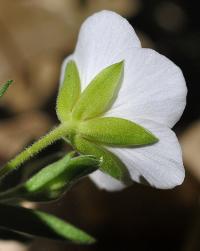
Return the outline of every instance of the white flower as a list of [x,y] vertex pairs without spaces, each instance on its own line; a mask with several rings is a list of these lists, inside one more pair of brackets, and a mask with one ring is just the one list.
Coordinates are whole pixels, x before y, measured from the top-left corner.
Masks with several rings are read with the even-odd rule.
[[[182,160],[182,155],[179,143],[175,135],[171,129],[181,116],[185,107],[187,90],[184,78],[180,69],[170,60],[151,49],[141,48],[140,42],[135,32],[129,23],[119,15],[110,11],[101,11],[88,18],[83,24],[80,30],[76,47],[74,53],[65,59],[62,70],[61,81],[64,77],[64,69],[68,61],[73,59],[76,63],[80,74],[81,85],[81,89],[84,90],[93,78],[103,69],[110,65],[118,62],[124,59],[124,75],[122,84],[120,90],[116,99],[110,110],[105,113],[103,117],[117,117],[127,119],[137,123],[150,131],[159,138],[159,142],[155,144],[143,147],[125,148],[105,146],[108,150],[116,155],[127,167],[132,180],[138,182],[146,182],[157,188],[171,188],[182,183],[185,175]],[[112,190],[119,190],[124,187],[123,183],[98,170],[90,176],[95,183],[101,188]]]

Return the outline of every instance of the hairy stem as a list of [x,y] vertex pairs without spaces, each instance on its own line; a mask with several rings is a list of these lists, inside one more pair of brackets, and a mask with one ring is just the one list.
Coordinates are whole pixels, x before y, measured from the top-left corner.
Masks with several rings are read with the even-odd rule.
[[15,157],[8,162],[1,170],[0,168],[0,176],[2,176],[6,174],[8,172],[15,169],[21,165],[32,157],[38,153],[43,149],[50,145],[56,141],[67,135],[69,130],[68,126],[64,124],[62,124],[57,127],[41,138],[23,151]]

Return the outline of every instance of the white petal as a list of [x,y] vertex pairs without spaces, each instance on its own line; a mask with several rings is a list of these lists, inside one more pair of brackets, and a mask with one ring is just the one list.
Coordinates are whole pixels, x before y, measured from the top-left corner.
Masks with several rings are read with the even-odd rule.
[[[185,174],[182,161],[182,155],[179,143],[174,133],[169,129],[151,121],[145,120],[137,120],[136,122],[145,127],[155,134],[159,138],[159,142],[155,144],[148,146],[136,148],[108,148],[111,152],[118,156],[127,167],[131,176],[134,181],[142,183],[145,181],[154,187],[164,189],[168,188],[172,188],[182,183],[184,179]],[[140,175],[139,177],[138,172]]]
[[[61,83],[64,77],[64,70],[69,59],[75,60],[78,66],[82,84],[82,89],[84,89],[90,82],[101,70],[110,65],[125,59],[126,55],[123,54],[130,48],[139,47],[140,49],[141,45],[140,42],[133,28],[126,19],[114,12],[105,10],[94,14],[86,19],[82,26],[81,26],[75,51],[74,53],[65,59],[62,66],[61,77]],[[121,52],[120,58],[115,56]]]
[[170,60],[151,49],[138,49],[134,48],[129,50],[125,62],[124,79],[117,98],[112,108],[105,116],[110,116],[123,117],[133,121],[138,117],[149,119],[172,127],[179,119],[182,114],[185,107],[187,90],[184,78],[180,69],[172,62]]
[[104,173],[100,171],[96,171],[90,175],[90,177],[94,182],[97,186],[97,187],[101,189],[105,189],[109,191],[117,191],[121,190],[126,186],[119,181]]
[[[134,30],[127,20],[115,13],[110,11],[101,11],[89,17],[82,25],[80,30],[77,44],[74,55],[75,61],[77,62],[80,73],[82,84],[83,90],[89,83],[101,70],[110,65],[117,62],[116,61],[115,55],[122,52],[122,57],[123,60],[125,58],[123,52],[127,52],[128,48],[141,47],[140,42]],[[119,62],[121,59],[117,59]]]

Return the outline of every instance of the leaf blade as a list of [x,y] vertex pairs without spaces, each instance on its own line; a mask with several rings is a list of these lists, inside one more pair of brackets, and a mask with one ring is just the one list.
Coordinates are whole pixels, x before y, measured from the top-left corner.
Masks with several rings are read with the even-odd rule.
[[83,120],[95,117],[105,112],[111,105],[115,98],[120,86],[123,70],[124,62],[122,61],[107,67],[100,72],[91,82],[83,92],[80,98],[76,104],[73,110],[72,117],[79,120]]
[[[34,201],[43,199],[44,196],[46,196],[46,200],[53,200],[57,199],[61,196],[75,183],[80,179],[93,172],[97,170],[99,163],[96,159],[90,156],[81,156],[69,159],[68,163],[65,162],[65,158],[62,159],[54,165],[52,171],[52,166],[49,166],[42,170],[37,174],[32,179],[28,181],[23,185],[22,190],[26,191],[27,195],[22,194],[23,197],[30,200],[32,193],[32,198]],[[41,180],[41,176],[38,184],[37,180],[41,173],[44,178],[45,178],[45,182]],[[44,177],[47,176],[49,177]]]
[[64,221],[50,214],[37,210],[28,209],[17,206],[13,206],[5,204],[0,204],[0,215],[5,216],[0,218],[0,226],[9,229],[32,235],[41,237],[46,238],[61,240],[68,240],[78,244],[90,244],[94,243],[95,239],[83,231]]
[[62,86],[60,87],[57,99],[56,109],[57,115],[60,121],[65,121],[69,118],[74,105],[78,99],[80,95],[81,90],[80,85],[80,79],[78,69],[75,62],[75,61],[70,60],[66,66],[64,80]]
[[29,179],[25,182],[18,186],[8,190],[0,194],[0,201],[6,201],[18,198],[25,199],[31,201],[35,201],[39,202],[43,201],[50,201],[58,199],[75,183],[82,178],[91,173],[97,170],[99,166],[99,161],[92,156],[83,156],[73,157],[73,153],[67,155],[61,159],[47,166],[34,175]]
[[125,119],[113,117],[103,117],[85,121],[79,124],[79,132],[84,135],[87,139],[97,142],[110,145],[119,146],[139,146],[151,144],[156,143],[158,140],[152,133],[143,127],[131,121]]

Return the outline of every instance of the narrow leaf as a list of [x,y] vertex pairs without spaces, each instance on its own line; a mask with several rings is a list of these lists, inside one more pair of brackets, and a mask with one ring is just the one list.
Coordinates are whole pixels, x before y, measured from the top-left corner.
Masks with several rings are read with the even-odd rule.
[[106,117],[102,118],[98,118],[85,121],[80,123],[79,128],[79,132],[85,136],[88,139],[105,144],[113,145],[118,146],[139,146],[143,145],[152,144],[158,141],[158,140],[151,132],[139,125],[131,121],[124,119],[112,117]]
[[127,171],[126,168],[122,162],[113,154],[106,149],[79,136],[76,136],[73,143],[78,152],[82,153],[83,154],[88,154],[93,155],[100,159],[101,160],[100,165],[100,170],[119,180],[124,181],[127,175]]
[[0,87],[0,97],[2,97],[5,93],[9,87],[13,82],[13,80],[8,80],[7,82]]
[[81,156],[72,158],[72,154],[68,154],[68,155],[52,164],[51,164],[44,168],[23,184],[16,187],[5,192],[0,194],[0,200],[2,201],[9,200],[15,198],[21,198],[33,201],[47,201],[54,200],[59,198],[76,182],[80,179],[94,171],[99,167],[99,161],[95,158],[91,156]]
[[82,93],[80,98],[74,107],[72,116],[76,119],[82,120],[92,118],[96,116],[100,115],[108,110],[108,109],[112,104],[115,98],[120,86],[123,70],[123,62],[119,62],[108,67],[103,70],[96,76]]
[[52,215],[38,210],[26,209],[21,207],[8,205],[4,204],[0,204],[0,226],[4,228],[36,236],[54,239],[67,240],[71,241],[78,244],[89,244],[94,243],[94,239],[86,233],[81,230],[62,220]]
[[57,115],[60,121],[66,121],[70,116],[72,109],[79,97],[80,93],[80,82],[79,73],[75,62],[73,61],[69,61],[66,67],[64,79],[62,86],[60,88],[59,93],[57,99],[57,105],[56,112],[57,110]]

